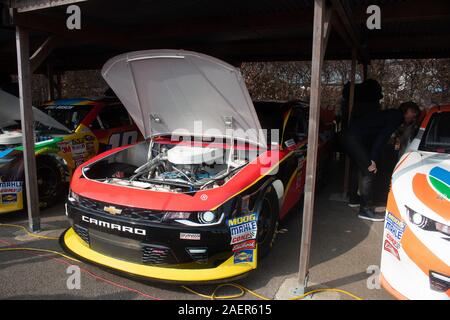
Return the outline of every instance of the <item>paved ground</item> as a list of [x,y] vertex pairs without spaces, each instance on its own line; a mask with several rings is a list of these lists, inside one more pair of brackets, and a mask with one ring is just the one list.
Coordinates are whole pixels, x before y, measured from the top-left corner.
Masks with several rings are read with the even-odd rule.
[[[345,289],[365,299],[392,299],[383,289],[368,289],[367,282],[371,274],[367,272],[368,266],[379,266],[383,224],[364,221],[357,218],[356,211],[339,202],[329,200],[330,194],[338,191],[337,183],[341,174],[337,173],[329,178],[330,184],[317,194],[313,231],[311,260],[310,281],[323,287]],[[72,262],[52,254],[22,251],[0,252],[0,299],[153,299],[151,298],[184,300],[193,299],[202,299],[175,285],[161,284],[145,284],[120,277],[89,265],[79,264],[82,268],[81,289],[68,290],[66,283],[68,277],[67,268]],[[279,234],[273,249],[268,257],[260,262],[257,270],[237,283],[263,295],[273,299],[284,280],[295,276],[298,269],[301,222],[301,214],[298,210],[290,215],[280,226],[283,232]],[[57,240],[32,239],[25,236],[23,231],[12,228],[0,227],[0,248],[17,247],[41,248],[62,251]],[[57,237],[68,225],[65,217],[62,203],[42,212],[44,234]],[[26,226],[26,213],[16,213],[0,216],[0,223],[12,223]],[[211,294],[215,287],[214,285],[191,287],[196,290],[206,294]],[[219,294],[236,293],[235,289],[224,288]],[[331,296],[317,294],[316,299],[326,298]],[[257,299],[247,293],[243,298],[248,299]],[[345,296],[333,295],[334,298],[347,299]]]

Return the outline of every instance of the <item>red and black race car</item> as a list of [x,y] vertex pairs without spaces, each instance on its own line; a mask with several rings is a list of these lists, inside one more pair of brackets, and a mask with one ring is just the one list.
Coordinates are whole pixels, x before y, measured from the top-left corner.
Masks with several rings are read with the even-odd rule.
[[[144,142],[107,151],[78,167],[72,180],[67,206],[67,213],[72,225],[62,236],[61,243],[65,249],[79,258],[137,277],[179,282],[221,281],[241,276],[256,268],[257,260],[268,253],[274,240],[278,221],[284,218],[299,200],[304,189],[308,108],[304,102],[252,102],[240,73],[236,68],[212,57],[193,52],[169,50],[150,50],[120,55],[107,62],[102,71],[103,76],[125,106],[146,138]],[[321,131],[320,154],[326,156],[334,132],[331,126]]]

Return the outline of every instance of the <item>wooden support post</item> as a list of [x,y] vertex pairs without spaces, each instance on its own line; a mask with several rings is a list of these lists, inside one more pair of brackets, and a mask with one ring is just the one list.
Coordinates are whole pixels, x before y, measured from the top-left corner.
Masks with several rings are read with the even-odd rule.
[[294,290],[294,294],[303,294],[306,288],[308,276],[312,228],[314,208],[317,157],[319,132],[320,110],[321,82],[321,74],[323,59],[326,43],[323,38],[326,38],[325,26],[328,22],[326,17],[330,17],[327,13],[326,0],[315,0],[314,9],[313,41],[312,50],[311,84],[310,97],[309,123],[307,152],[306,175],[304,201],[302,230],[298,280],[298,287]]
[[62,88],[61,77],[61,73],[57,73],[56,76],[56,85],[57,99],[61,99],[62,97]]
[[364,80],[368,79],[368,63],[364,63],[363,66],[363,80],[366,81]]
[[[348,113],[347,124],[349,127],[354,104],[355,90],[356,72],[357,56],[357,52],[356,48],[353,48],[352,53],[351,73],[350,76],[350,88],[348,104]],[[344,185],[343,197],[348,197],[349,178],[350,174],[350,160],[348,156],[345,156]]]
[[21,123],[23,138],[23,150],[25,181],[29,227],[32,232],[36,232],[40,231],[40,218],[36,163],[35,155],[34,134],[31,86],[31,77],[29,51],[29,36],[28,31],[19,26],[16,26],[16,38],[17,58],[18,80],[19,84],[20,104]]
[[47,99],[50,100],[54,100],[55,97],[54,92],[54,84],[53,69],[50,63],[48,63],[47,66],[47,89],[48,95]]

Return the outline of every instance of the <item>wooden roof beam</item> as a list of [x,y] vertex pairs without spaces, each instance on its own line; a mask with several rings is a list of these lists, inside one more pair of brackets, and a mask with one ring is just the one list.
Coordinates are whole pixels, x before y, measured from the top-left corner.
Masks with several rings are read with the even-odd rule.
[[368,54],[366,50],[363,46],[363,39],[358,30],[355,26],[351,18],[348,8],[344,6],[341,0],[331,0],[332,6],[336,13],[336,15],[341,23],[343,28],[335,28],[340,34],[343,39],[347,38],[346,42],[349,42],[353,45],[351,46],[356,48],[358,55],[360,59],[363,63],[368,63],[370,59]]
[[10,7],[17,10],[19,12],[26,12],[38,10],[42,9],[46,9],[58,6],[68,5],[81,2],[88,1],[86,0],[11,0]]
[[33,54],[30,58],[30,67],[31,73],[34,73],[36,70],[42,63],[48,57],[52,51],[57,45],[59,39],[55,36],[49,36],[42,44]]

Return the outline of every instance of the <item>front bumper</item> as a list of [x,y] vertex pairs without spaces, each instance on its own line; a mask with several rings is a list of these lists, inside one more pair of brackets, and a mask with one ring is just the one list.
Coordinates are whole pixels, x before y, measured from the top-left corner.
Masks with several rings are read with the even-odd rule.
[[[61,238],[61,244],[68,252],[86,261],[109,268],[115,271],[140,278],[173,282],[193,283],[202,282],[218,282],[235,278],[243,275],[256,268],[257,262],[255,249],[254,259],[250,262],[236,264],[230,244],[230,236],[228,227],[224,225],[197,228],[182,226],[176,226],[144,221],[137,221],[92,210],[67,203],[67,214],[73,227],[68,229]],[[199,235],[199,239],[181,239],[181,234]],[[206,250],[206,253],[198,253],[199,251]]]
[[13,181],[11,182],[0,182],[0,214],[5,213],[17,211],[23,209],[23,197],[24,193],[22,181]]

